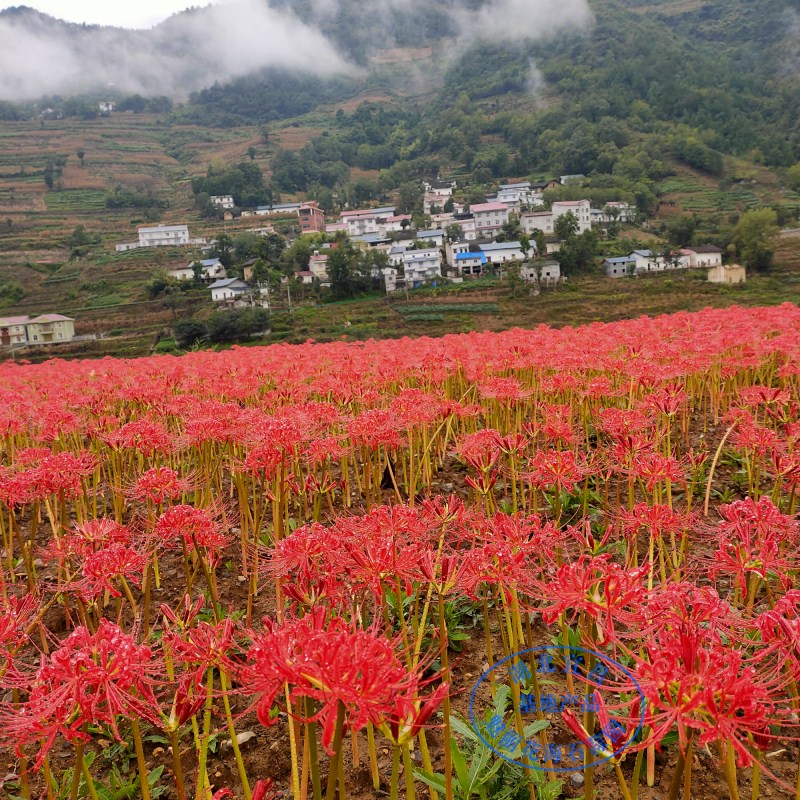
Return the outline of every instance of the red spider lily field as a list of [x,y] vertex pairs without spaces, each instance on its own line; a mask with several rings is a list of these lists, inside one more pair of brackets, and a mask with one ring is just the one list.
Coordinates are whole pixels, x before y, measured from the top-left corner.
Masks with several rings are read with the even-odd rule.
[[789,304],[775,308],[714,310],[583,327],[359,343],[284,345],[142,359],[0,364],[0,796],[4,798],[220,800],[386,798],[457,800],[593,798],[800,798],[800,536],[796,510],[800,471],[800,309]]

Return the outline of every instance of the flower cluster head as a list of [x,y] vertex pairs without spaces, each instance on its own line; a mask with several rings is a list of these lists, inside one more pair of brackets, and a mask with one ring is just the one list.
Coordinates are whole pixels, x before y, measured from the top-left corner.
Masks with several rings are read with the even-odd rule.
[[137,643],[134,637],[106,620],[101,620],[97,633],[92,633],[83,626],[78,628],[63,641],[58,649],[44,658],[31,683],[28,699],[21,707],[2,711],[3,730],[17,741],[18,753],[28,744],[36,742],[41,745],[37,757],[37,769],[59,735],[71,742],[88,740],[87,726],[107,726],[118,740],[123,740],[117,725],[120,719],[133,717],[154,723],[158,722],[156,698],[153,693],[155,664],[151,648]]
[[376,630],[362,630],[338,617],[328,618],[324,609],[318,607],[301,619],[289,619],[281,624],[266,620],[264,633],[254,635],[246,666],[240,671],[239,680],[259,696],[256,706],[259,722],[268,726],[276,722],[271,713],[276,700],[287,686],[293,702],[309,697],[319,708],[315,716],[323,725],[322,743],[330,750],[339,706],[345,707],[348,728],[359,730],[369,722],[379,727],[385,724],[397,736],[415,734],[444,696],[442,688],[431,698],[433,706],[420,700],[419,692],[423,684],[418,671],[409,670],[398,655],[397,644]]

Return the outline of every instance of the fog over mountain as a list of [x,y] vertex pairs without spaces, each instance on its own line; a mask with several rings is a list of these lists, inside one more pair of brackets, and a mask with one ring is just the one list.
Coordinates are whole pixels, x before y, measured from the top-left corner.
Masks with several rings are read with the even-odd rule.
[[[225,0],[214,5],[180,12],[147,31],[66,23],[22,6],[0,12],[0,100],[28,100],[47,94],[69,94],[110,86],[120,91],[181,98],[193,91],[265,68],[299,69],[319,75],[358,74],[377,49],[405,43],[396,30],[400,21],[409,29],[426,21],[421,15],[436,14],[442,35],[447,35],[451,48],[482,38],[513,40],[536,38],[567,28],[587,26],[592,17],[587,0],[497,0],[489,6],[478,0],[444,0],[433,9],[425,0],[372,0],[354,5],[352,0]],[[368,45],[359,67],[353,53],[331,31],[331,26],[348,18],[361,13],[361,29],[355,31]]]

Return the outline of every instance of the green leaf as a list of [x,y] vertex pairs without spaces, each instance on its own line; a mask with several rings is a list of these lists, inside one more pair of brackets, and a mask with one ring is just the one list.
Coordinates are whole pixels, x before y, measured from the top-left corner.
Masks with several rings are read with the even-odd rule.
[[472,726],[468,724],[458,716],[452,715],[450,721],[451,729],[461,736],[477,744],[481,743],[480,738]]
[[148,783],[152,788],[160,778],[163,773],[165,768],[164,765],[160,765],[148,773],[147,779]]
[[463,754],[459,748],[457,740],[451,736],[451,752],[453,765],[460,785],[463,788],[467,786],[468,780],[468,773],[466,761]]
[[441,794],[445,794],[445,782],[444,775],[438,773],[433,774],[420,769],[414,769],[415,777]]
[[525,739],[547,728],[550,724],[549,720],[537,720],[532,723],[524,727]]

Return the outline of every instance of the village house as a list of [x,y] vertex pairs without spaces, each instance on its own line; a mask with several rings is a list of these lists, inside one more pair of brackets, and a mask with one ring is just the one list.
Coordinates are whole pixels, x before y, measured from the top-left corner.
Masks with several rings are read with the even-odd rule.
[[214,282],[210,286],[211,296],[212,302],[218,303],[235,301],[250,294],[251,288],[248,284],[237,278],[228,278]]
[[425,214],[430,215],[435,208],[443,212],[443,207],[452,196],[457,184],[452,181],[423,182],[424,197],[423,195],[423,210]]
[[455,213],[451,224],[458,225],[461,230],[462,237],[467,241],[473,241],[478,238],[477,225],[474,215],[470,213]]
[[195,275],[195,266],[199,264],[200,270],[200,280],[207,281],[214,281],[226,278],[227,276],[226,270],[218,258],[212,258],[199,261],[192,261],[187,266],[174,269],[168,271],[169,276],[180,281],[193,280]]
[[75,338],[74,319],[58,314],[45,314],[33,318],[26,316],[0,318],[0,346],[9,347],[16,345],[29,344],[67,343]]
[[379,233],[381,224],[385,224],[387,218],[395,217],[395,206],[370,209],[360,209],[340,212],[340,221],[346,225],[348,234],[352,237],[361,235]]
[[483,274],[488,261],[486,254],[481,250],[473,251],[467,250],[467,251],[457,253],[454,258],[454,269],[457,276],[475,276]]
[[471,249],[478,250],[478,248],[474,243],[466,242],[448,242],[445,246],[445,260],[448,266],[452,268],[456,266],[458,256],[470,251]]
[[210,199],[211,204],[218,208],[225,209],[233,209],[235,206],[233,195],[221,195],[219,196],[211,196]]
[[603,262],[603,267],[607,276],[611,278],[626,277],[631,275],[635,269],[635,261],[630,260],[628,255],[627,256],[617,257],[606,258]]
[[317,202],[313,201],[301,203],[297,211],[301,234],[306,233],[319,233],[325,231],[325,226],[324,213]]
[[99,101],[98,106],[99,110],[102,115],[109,115],[114,111],[115,107],[115,103],[110,101]]
[[0,346],[5,347],[26,343],[27,337],[26,323],[31,319],[27,316],[10,317],[0,318]]
[[[498,242],[488,243],[480,245],[480,249],[485,255],[489,263],[494,265],[503,264],[514,261],[522,261],[526,258],[519,241],[510,241],[508,242]],[[535,251],[535,245],[531,245]]]
[[591,228],[591,207],[588,199],[574,201],[557,201],[552,203],[551,210],[553,217],[554,231],[556,221],[562,216],[568,213],[572,213],[578,224],[577,234],[583,233]]
[[442,212],[442,213],[430,215],[431,223],[434,228],[444,228],[453,223],[454,217],[454,212]]
[[398,277],[398,269],[394,267],[387,267],[382,269],[382,274],[386,293],[388,294],[397,291],[398,286],[401,281]]
[[500,185],[497,192],[496,201],[505,204],[510,208],[519,209],[524,205],[534,206],[543,204],[543,195],[542,191],[538,189],[534,189],[530,182],[524,182],[505,184]]
[[256,208],[255,212],[256,216],[287,216],[298,213],[301,205],[300,203],[287,203],[285,204],[261,205]]
[[427,230],[417,231],[414,236],[415,239],[422,242],[429,247],[435,246],[441,248],[444,244],[444,231],[440,229]]
[[335,234],[341,232],[348,233],[348,227],[346,223],[340,222],[330,223],[326,224],[325,229],[325,233]]
[[708,270],[708,281],[712,283],[734,285],[746,282],[746,271],[743,266],[736,264],[730,264],[726,265],[720,264],[713,267]]
[[187,225],[167,225],[161,226],[138,228],[138,242],[119,244],[114,247],[118,253],[140,248],[172,246],[205,245],[207,241],[203,238],[190,238]]
[[408,250],[407,244],[396,244],[391,247],[388,253],[390,263],[394,266],[402,266],[404,253]]
[[610,222],[617,221],[623,223],[634,223],[636,216],[636,208],[625,202],[617,201],[609,201],[604,206],[602,210],[603,216],[602,222]]
[[561,279],[560,266],[559,262],[552,260],[539,262],[538,267],[539,279],[542,284],[551,284],[556,283]]
[[364,250],[369,250],[373,249],[383,252],[389,253],[394,245],[393,240],[385,235],[379,234],[364,234],[350,237],[351,241],[357,246]]
[[318,251],[314,251],[309,260],[309,270],[313,276],[323,282],[328,280],[328,273],[327,269],[328,261],[328,255],[325,253],[321,253]]
[[244,281],[248,283],[252,283],[253,269],[256,263],[260,259],[256,258],[252,258],[245,261],[242,265],[243,275]]
[[[556,285],[560,280],[560,265],[555,260],[538,262],[534,261],[528,261],[521,264],[519,268],[519,274],[521,278],[527,282],[534,283],[539,283],[543,285]],[[507,270],[503,269],[501,275],[504,279],[507,275]]]
[[636,274],[646,273],[665,270],[667,267],[667,261],[661,256],[650,250],[639,250],[631,252],[628,257],[629,261],[633,263],[633,268]]
[[721,266],[723,251],[718,247],[711,245],[684,248],[680,253],[688,257],[688,266],[692,268],[707,268]]
[[438,249],[428,249],[426,250],[408,250],[403,255],[403,265],[406,287],[414,288],[429,280],[441,277],[441,255]]
[[500,231],[501,227],[508,222],[509,214],[509,210],[507,206],[502,203],[497,202],[489,203],[475,204],[470,207],[470,213],[474,216],[476,231],[479,236],[493,236]]
[[299,280],[305,285],[309,285],[313,284],[314,274],[310,270],[301,271],[295,272],[295,277]]
[[34,318],[26,323],[27,340],[32,343],[61,343],[71,341],[75,335],[73,319],[59,314],[46,314]]
[[405,231],[412,227],[412,216],[409,214],[395,215],[387,217],[383,220],[378,220],[378,229],[379,233],[386,235],[390,233]]
[[536,211],[534,212],[526,212],[521,215],[520,220],[520,224],[526,235],[531,236],[538,230],[547,235],[552,235],[554,228],[554,219],[552,211]]

